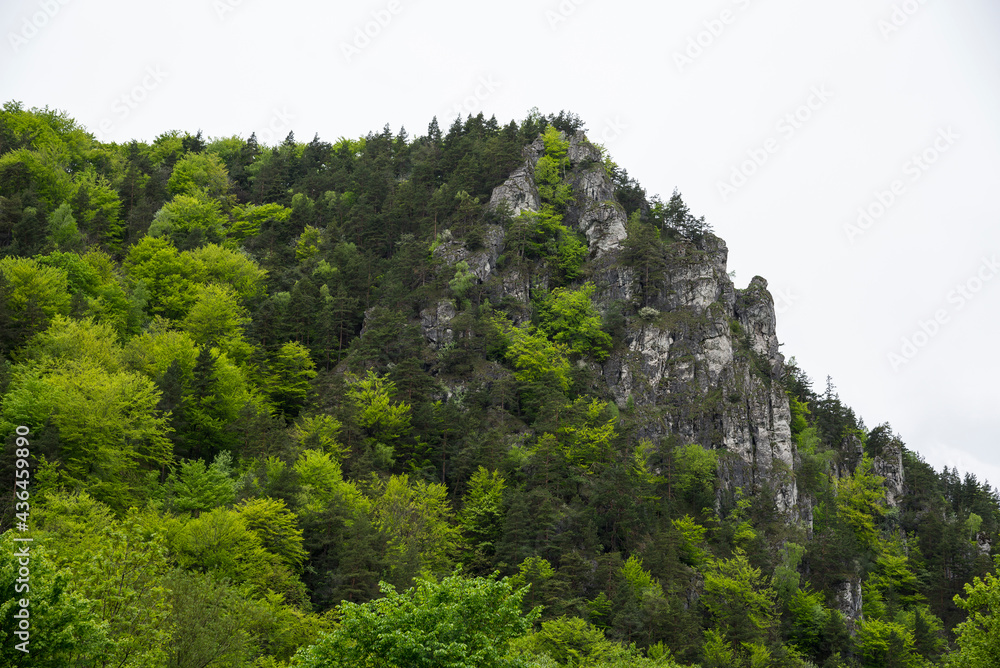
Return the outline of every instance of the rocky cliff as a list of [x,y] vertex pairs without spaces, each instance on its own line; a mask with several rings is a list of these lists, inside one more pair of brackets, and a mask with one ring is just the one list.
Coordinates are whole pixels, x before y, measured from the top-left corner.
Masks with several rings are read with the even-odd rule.
[[[796,513],[798,498],[793,472],[794,456],[788,399],[779,381],[784,365],[776,335],[774,305],[765,280],[756,276],[745,290],[736,290],[726,270],[727,248],[722,240],[713,236],[670,244],[656,277],[645,276],[641,286],[635,270],[623,259],[627,224],[626,214],[614,197],[614,188],[596,148],[581,133],[570,138],[568,180],[575,196],[564,220],[586,235],[596,302],[603,313],[615,308],[624,319],[625,342],[597,370],[620,409],[631,405],[642,417],[642,435],[656,440],[669,435],[719,451],[723,490],[773,494],[778,507],[784,514]],[[546,286],[545,271],[525,272],[523,268],[497,269],[504,247],[503,226],[488,226],[483,247],[472,252],[456,241],[440,244],[435,254],[450,265],[464,260],[497,303],[510,298],[528,306],[532,288]],[[508,217],[539,210],[541,203],[533,171],[545,148],[540,139],[524,149],[524,164],[493,192],[489,207]],[[422,324],[429,343],[439,347],[452,338],[449,322],[456,310],[444,301],[423,311]]]

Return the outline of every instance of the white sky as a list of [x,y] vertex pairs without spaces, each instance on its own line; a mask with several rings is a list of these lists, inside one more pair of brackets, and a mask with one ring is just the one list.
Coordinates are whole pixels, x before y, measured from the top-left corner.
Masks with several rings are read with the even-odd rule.
[[[165,130],[204,131],[206,136],[250,135],[276,144],[292,129],[301,142],[318,135],[327,141],[405,125],[412,136],[422,134],[435,113],[446,130],[457,110],[519,120],[535,105],[544,113],[572,110],[586,120],[591,139],[605,143],[616,160],[653,195],[679,187],[693,212],[706,218],[727,242],[739,287],[758,274],[767,278],[779,310],[778,332],[786,356],[794,355],[821,391],[827,374],[870,428],[885,421],[936,468],[956,465],[1000,486],[1000,353],[1000,277],[990,263],[1000,255],[1000,162],[1000,7],[992,0],[849,0],[819,3],[790,0],[677,0],[667,3],[597,0],[485,3],[451,0],[375,0],[359,3],[261,0],[6,0],[0,8],[0,99],[62,109],[107,140],[152,139]],[[863,206],[878,214],[879,194],[889,207],[851,237],[846,230]],[[724,198],[718,187],[755,155],[762,166],[746,163],[744,181]],[[912,358],[894,368],[889,356],[917,335]],[[926,151],[933,164],[912,162]],[[694,41],[689,62],[678,59]]]

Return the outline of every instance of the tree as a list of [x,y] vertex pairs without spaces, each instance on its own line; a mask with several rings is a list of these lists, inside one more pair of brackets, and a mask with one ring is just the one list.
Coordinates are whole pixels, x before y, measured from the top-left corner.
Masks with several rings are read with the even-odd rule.
[[244,337],[244,331],[250,319],[248,314],[239,301],[239,297],[233,289],[225,285],[210,284],[197,286],[194,291],[194,302],[181,324],[182,329],[190,334],[195,343],[202,346],[217,347],[226,352],[229,357],[238,363],[247,359],[251,352],[251,347]]
[[307,556],[303,547],[302,531],[298,527],[298,517],[287,508],[284,501],[267,498],[245,499],[236,509],[242,517],[248,529],[259,537],[268,550],[281,558],[289,566],[296,571],[300,571]]
[[357,425],[371,437],[386,443],[390,442],[409,433],[411,406],[404,402],[394,402],[395,383],[369,369],[364,378],[360,378],[353,382],[347,392],[347,396],[355,408]]
[[220,453],[209,467],[201,460],[182,462],[173,482],[172,489],[174,496],[173,506],[176,511],[199,513],[232,503],[235,498],[235,485],[229,474],[228,462],[230,458],[228,453]]
[[463,556],[466,568],[473,572],[481,572],[490,567],[503,527],[503,494],[507,481],[496,471],[490,471],[480,465],[469,481],[469,488],[463,498],[463,506],[458,518],[459,524],[463,539]]
[[503,315],[494,316],[493,324],[506,346],[506,357],[513,362],[518,369],[514,376],[522,383],[530,384],[553,380],[564,391],[569,388],[569,378],[570,364],[568,358],[570,351],[566,345],[550,341],[543,333],[534,331],[531,326],[516,327]]
[[741,652],[745,643],[759,643],[769,641],[777,621],[776,595],[769,578],[763,576],[760,569],[752,566],[744,554],[738,553],[731,558],[714,561],[705,573],[705,587],[702,601],[711,616],[714,628],[719,630],[737,653]]
[[157,408],[160,393],[152,381],[134,372],[123,370],[109,371],[85,360],[64,362],[50,370],[36,369],[20,376],[6,397],[0,417],[0,430],[13,429],[13,425],[26,425],[41,432],[48,424],[59,430],[58,470],[61,481],[87,489],[97,498],[122,511],[138,501],[152,483],[147,473],[169,465],[172,459],[171,444],[166,437],[167,419]]
[[58,268],[43,266],[35,259],[8,256],[0,259],[0,271],[4,276],[7,286],[5,307],[15,322],[19,322],[29,335],[44,328],[48,321],[57,315],[69,315],[70,299],[66,272]]
[[[965,598],[955,595],[954,603],[969,614],[968,618],[956,627],[958,649],[947,657],[947,665],[954,668],[994,668],[1000,666],[1000,577],[995,573],[990,573],[983,578],[975,577],[972,583],[964,584]],[[1000,569],[1000,557],[994,557],[995,568]]]
[[200,190],[191,195],[179,194],[161,208],[155,216],[148,232],[149,236],[167,238],[180,248],[187,249],[197,248],[207,243],[216,243],[224,239],[226,220],[219,204]]
[[58,251],[75,250],[81,246],[83,238],[78,229],[76,220],[72,214],[72,209],[68,203],[63,203],[60,207],[51,213],[49,217],[49,233],[52,244]]
[[507,656],[507,642],[528,631],[538,612],[521,613],[521,602],[526,589],[514,591],[508,579],[478,578],[469,579],[452,574],[441,581],[418,579],[414,586],[401,593],[386,583],[380,584],[384,597],[364,604],[342,603],[338,608],[340,626],[312,646],[299,651],[292,660],[293,668],[326,668],[366,666],[389,668],[410,668],[414,666],[433,666],[437,668],[527,668],[524,660]]
[[188,153],[175,164],[167,185],[170,192],[175,195],[194,195],[200,191],[205,193],[209,198],[216,200],[222,199],[227,195],[229,184],[226,169],[222,162],[215,154],[207,153]]
[[374,490],[373,516],[375,527],[387,538],[391,564],[390,571],[396,581],[405,582],[420,572],[444,573],[450,568],[459,537],[458,530],[451,524],[452,512],[447,497],[447,489],[444,485],[426,482],[403,475],[397,475],[377,484]]
[[[93,614],[94,604],[72,588],[74,574],[57,568],[46,548],[40,541],[14,543],[15,531],[0,533],[0,589],[3,601],[0,605],[0,664],[7,666],[31,665],[41,668],[61,668],[74,665],[76,657],[99,657],[110,648],[107,630]],[[23,551],[30,555],[30,590],[24,587],[24,582],[18,583],[20,563],[18,553]]]
[[607,358],[612,344],[611,337],[601,329],[602,322],[600,315],[591,300],[597,287],[591,282],[576,290],[571,290],[564,288],[556,288],[539,306],[539,329],[556,343],[565,345],[574,355],[591,355],[600,362]]

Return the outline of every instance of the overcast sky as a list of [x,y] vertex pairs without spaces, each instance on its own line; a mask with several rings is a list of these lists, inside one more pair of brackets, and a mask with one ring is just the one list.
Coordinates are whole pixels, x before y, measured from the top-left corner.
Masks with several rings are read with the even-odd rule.
[[738,288],[757,275],[767,278],[778,309],[778,336],[821,391],[831,374],[842,398],[872,427],[888,420],[909,446],[936,467],[956,466],[1000,485],[1000,307],[1000,198],[1000,6],[993,0],[850,0],[820,3],[791,0],[679,0],[667,3],[597,0],[475,2],[452,0],[375,0],[358,3],[274,0],[5,0],[0,11],[0,98],[64,110],[105,141],[151,140],[166,130],[203,131],[208,137],[256,134],[264,143],[279,143],[293,129],[297,139],[355,137],[388,125],[420,136],[435,114],[445,129],[459,112],[521,120],[535,105],[544,113],[572,110],[586,121],[590,138],[606,145],[615,159],[653,195],[679,188],[694,213],[705,216],[729,247]]

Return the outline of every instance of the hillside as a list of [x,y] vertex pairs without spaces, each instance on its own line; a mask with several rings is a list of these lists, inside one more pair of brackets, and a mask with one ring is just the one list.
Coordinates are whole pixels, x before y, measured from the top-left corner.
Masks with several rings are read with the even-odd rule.
[[[361,138],[260,145],[250,139],[167,131],[152,142],[101,143],[64,113],[8,103],[0,114],[0,424],[5,448],[0,550],[0,663],[39,666],[853,666],[1000,665],[999,496],[975,476],[931,469],[885,422],[871,428],[841,401],[830,378],[821,391],[779,348],[773,300],[762,277],[737,290],[727,270],[727,246],[677,193],[653,197],[588,136],[582,120],[567,112],[502,125],[481,115],[457,119],[445,133],[434,118],[423,137],[384,129]],[[18,578],[23,545],[30,545],[30,592]]]

